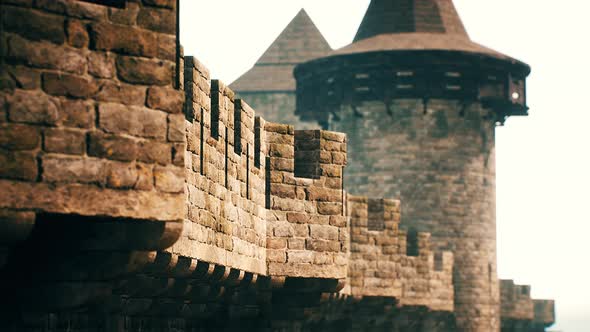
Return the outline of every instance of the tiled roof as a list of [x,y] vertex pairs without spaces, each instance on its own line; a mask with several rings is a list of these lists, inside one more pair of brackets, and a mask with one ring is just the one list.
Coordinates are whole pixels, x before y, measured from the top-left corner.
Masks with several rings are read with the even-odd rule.
[[432,33],[398,33],[396,34],[384,34],[365,39],[349,45],[335,51],[330,55],[336,55],[384,51],[406,51],[429,50],[458,51],[472,53],[477,53],[492,56],[496,58],[511,61],[517,61],[501,53],[494,50],[473,42],[469,39],[462,38],[456,35],[451,35]]
[[468,38],[467,34],[454,6],[452,0],[372,0],[355,37],[354,42],[383,34],[408,33],[438,33],[443,34],[456,35]]
[[281,33],[255,64],[256,65],[229,86],[236,92],[245,91],[295,91],[295,81],[292,73],[294,65],[313,59],[327,55],[331,50],[329,45],[306,12],[302,9]]
[[277,64],[275,65],[256,65],[231,84],[230,88],[237,92],[275,91],[295,91],[296,87],[296,83],[293,74],[294,65],[289,64],[283,65]]
[[372,0],[352,44],[332,52],[330,55],[336,55],[384,51],[404,51],[427,50],[458,51],[485,55],[511,62],[521,62],[506,55],[471,41],[457,12],[452,0]]

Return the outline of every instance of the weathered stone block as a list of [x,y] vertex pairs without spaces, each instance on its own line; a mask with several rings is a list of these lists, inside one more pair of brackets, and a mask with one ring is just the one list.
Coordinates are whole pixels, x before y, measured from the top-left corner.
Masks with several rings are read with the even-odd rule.
[[267,250],[267,260],[268,262],[285,263],[287,259],[286,254],[284,250],[269,250],[271,249]]
[[84,77],[67,74],[44,73],[42,77],[43,81],[43,89],[48,93],[53,95],[68,96],[76,98],[90,98],[98,91],[98,87],[94,81]]
[[168,85],[172,83],[173,75],[173,64],[165,61],[123,56],[119,56],[117,59],[116,64],[119,77],[126,82],[133,83],[151,85]]
[[44,131],[44,150],[49,152],[80,155],[85,153],[86,149],[86,133],[78,130],[55,128],[49,128]]
[[275,184],[271,186],[270,191],[273,196],[281,198],[286,198],[295,199],[296,197],[296,187],[291,185],[287,185]]
[[89,38],[88,33],[85,26],[81,21],[75,20],[68,20],[66,26],[67,32],[67,36],[68,44],[74,47],[79,48],[83,48],[87,47],[89,42]]
[[138,153],[137,160],[147,163],[157,163],[163,165],[167,165],[171,163],[171,147],[168,143],[148,141],[143,141],[139,143],[138,149]]
[[88,72],[92,75],[99,78],[113,78],[115,75],[115,58],[112,54],[104,52],[90,52],[88,55]]
[[59,123],[69,127],[86,128],[90,128],[94,126],[95,120],[95,107],[93,101],[75,100],[63,98],[59,103]]
[[[176,36],[172,35],[158,34],[158,50],[157,57],[161,59],[171,61],[175,61],[177,56],[176,47]],[[182,78],[182,68],[181,66],[181,80]],[[180,84],[183,84],[182,80]]]
[[[184,200],[182,194],[168,194],[155,191],[113,190],[99,187],[95,185],[86,185],[77,183],[57,185],[40,182],[33,183],[29,182],[0,180],[0,208],[33,209],[40,209],[47,212],[87,215],[96,215],[149,220],[178,221],[184,217]],[[181,230],[175,227],[174,232]],[[162,249],[155,246],[154,250]],[[165,230],[168,231],[168,224]]]
[[138,25],[146,29],[169,34],[174,34],[176,27],[176,19],[175,14],[173,10],[164,10],[145,7],[140,10],[137,20]]
[[310,215],[306,213],[288,212],[287,215],[287,221],[288,221],[292,223],[307,224],[310,220]]
[[271,249],[286,249],[287,247],[287,239],[283,238],[268,238],[267,240],[267,244],[266,248]]
[[102,129],[109,133],[120,134],[128,134],[141,137],[164,139],[166,138],[166,113],[133,107],[128,107],[123,105],[111,103],[99,104],[99,124]]
[[337,241],[330,241],[318,239],[307,239],[306,242],[306,249],[321,252],[339,252],[340,250],[340,243]]
[[20,34],[28,39],[37,41],[42,40],[47,40],[57,44],[61,44],[65,41],[64,18],[56,15],[50,15],[36,11],[26,9],[4,6],[2,12],[2,21],[6,30]]
[[151,108],[162,110],[171,113],[180,113],[182,112],[185,96],[182,91],[168,88],[158,87],[152,87],[148,89],[147,98],[147,106]]
[[91,156],[123,161],[132,161],[136,159],[138,154],[138,150],[136,142],[133,139],[126,137],[114,135],[109,135],[96,131],[90,133],[88,136],[88,154]]
[[42,157],[41,165],[43,170],[42,177],[44,182],[77,183],[95,183],[100,185],[104,185],[106,177],[106,172],[104,160],[91,158],[77,158],[47,155]]
[[13,95],[8,97],[8,116],[11,121],[18,122],[53,125],[56,124],[59,116],[57,100],[39,91],[33,91],[15,90]]
[[4,178],[13,179],[33,181],[37,179],[38,169],[36,156],[32,153],[9,151],[0,149],[0,177]]
[[312,224],[311,226],[310,224],[310,234],[313,239],[320,239],[337,241],[338,239],[339,231],[337,227],[326,225],[316,225]]
[[10,150],[32,150],[39,146],[41,135],[38,127],[16,124],[2,124],[0,127],[0,148]]
[[100,90],[96,96],[96,99],[100,101],[115,102],[127,105],[144,105],[146,96],[146,89],[145,87],[130,85],[124,83],[114,82],[109,80],[107,81],[103,81],[100,86]]
[[22,66],[9,66],[5,64],[3,69],[0,69],[1,75],[6,75],[9,80],[14,81],[10,85],[9,89],[12,90],[16,88],[20,88],[30,90],[39,88],[41,80],[40,79],[40,71],[28,67]]
[[110,162],[107,166],[107,186],[111,188],[120,189],[127,189],[150,190],[153,188],[153,177],[151,169],[145,165],[114,162]]
[[313,252],[309,251],[295,251],[289,250],[287,253],[287,261],[291,263],[312,263],[313,261]]
[[341,215],[342,213],[342,204],[340,203],[320,202],[319,202],[317,206],[318,212],[319,214],[326,215]]
[[295,224],[293,225],[292,225],[294,232],[294,236],[296,237],[305,238],[309,237],[309,226],[305,224]]
[[305,248],[305,239],[301,238],[292,238],[288,239],[288,248],[294,250],[304,250]]
[[48,42],[36,42],[28,41],[18,36],[11,36],[8,41],[8,58],[34,67],[50,69],[55,69],[77,74],[83,74],[86,69],[86,58],[79,52],[62,46],[58,46]]
[[177,167],[165,167],[157,166],[153,169],[156,188],[161,191],[171,193],[178,193],[183,192],[184,188],[185,178],[185,173],[183,168]]
[[185,142],[185,118],[183,114],[169,114],[168,117],[168,141],[173,142]]
[[347,218],[344,216],[339,216],[331,215],[330,218],[329,224],[333,226],[340,227],[346,227],[347,223]]
[[292,237],[293,235],[293,230],[291,226],[287,224],[283,225],[278,225],[274,227],[273,232],[274,236],[279,237]]
[[92,24],[90,29],[91,45],[92,49],[107,51],[112,51],[118,53],[129,55],[133,55],[149,57],[155,57],[157,54],[157,37],[154,33],[136,28],[110,24],[103,22]]

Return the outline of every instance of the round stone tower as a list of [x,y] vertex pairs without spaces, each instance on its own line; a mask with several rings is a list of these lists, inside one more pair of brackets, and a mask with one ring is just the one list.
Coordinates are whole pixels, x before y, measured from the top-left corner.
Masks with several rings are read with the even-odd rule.
[[352,44],[321,58],[299,65],[295,70],[297,85],[297,113],[302,120],[317,121],[326,129],[347,132],[349,142],[345,184],[348,192],[379,197],[399,197],[402,201],[402,225],[408,229],[431,232],[437,249],[455,252],[455,311],[460,331],[500,331],[499,290],[496,267],[495,178],[495,127],[512,115],[526,115],[525,80],[531,70],[528,65],[475,43],[470,40],[451,0],[372,0],[364,19]]

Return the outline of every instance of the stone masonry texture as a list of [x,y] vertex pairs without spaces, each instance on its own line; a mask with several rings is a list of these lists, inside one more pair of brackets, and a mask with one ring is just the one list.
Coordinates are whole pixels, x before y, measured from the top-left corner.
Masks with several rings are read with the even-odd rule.
[[[314,118],[294,108],[304,99],[294,89],[295,77],[283,75],[292,88],[263,95],[237,94],[223,82],[211,78],[208,69],[193,56],[184,55],[177,39],[177,0],[5,0],[0,3],[0,317],[0,331],[89,332],[290,331],[493,331],[502,326],[502,331],[542,331],[554,321],[554,301],[530,299],[530,287],[496,279],[494,196],[494,120],[484,119],[486,107],[474,102],[464,109],[458,100],[409,98],[385,104],[365,97],[357,103],[326,101],[324,108],[332,115]],[[330,48],[303,10],[262,59],[292,69],[296,64],[328,53]],[[286,108],[290,113],[265,120],[247,102],[250,97],[270,114]],[[437,7],[419,7],[415,13],[431,13]],[[495,329],[481,328],[492,321]]]

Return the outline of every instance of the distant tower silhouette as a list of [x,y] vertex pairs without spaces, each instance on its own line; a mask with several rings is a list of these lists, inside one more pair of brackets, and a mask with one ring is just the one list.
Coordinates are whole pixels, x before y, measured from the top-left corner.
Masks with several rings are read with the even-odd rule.
[[402,199],[402,222],[407,228],[431,232],[437,249],[449,249],[455,252],[455,307],[458,325],[461,331],[500,331],[499,294],[496,265],[495,178],[495,127],[511,115],[526,115],[525,80],[531,70],[528,65],[475,43],[470,40],[451,0],[373,0],[352,44],[321,58],[299,65],[295,70],[297,85],[297,114],[302,120],[317,122],[324,128],[347,133],[349,138],[349,154],[345,186],[351,193],[385,197],[398,196]]
[[293,69],[297,64],[328,55],[332,50],[327,42],[303,8],[297,14],[257,61],[253,67],[236,80],[230,86],[238,95],[249,103],[256,111],[268,121],[282,123],[297,124],[298,128],[303,129],[311,127],[317,127],[317,124],[300,123],[298,117],[295,116],[296,98],[296,84],[293,74]]

